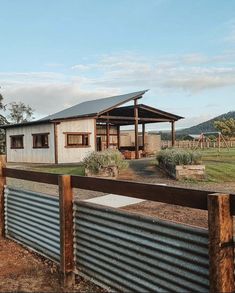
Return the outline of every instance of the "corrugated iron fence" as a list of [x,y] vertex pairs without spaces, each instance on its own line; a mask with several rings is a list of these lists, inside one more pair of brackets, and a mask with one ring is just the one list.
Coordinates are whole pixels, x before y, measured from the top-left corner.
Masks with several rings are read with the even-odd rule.
[[16,188],[5,186],[5,222],[6,236],[14,239],[26,245],[40,253],[58,262],[60,261],[60,231],[59,208],[59,198],[57,197]]
[[[0,232],[2,236],[7,236],[17,240],[44,255],[51,258],[60,263],[60,267],[62,279],[67,286],[72,285],[74,281],[74,272],[79,272],[104,286],[118,291],[157,292],[173,291],[178,292],[205,292],[209,290],[213,292],[234,292],[234,262],[233,217],[235,213],[235,195],[217,194],[208,191],[188,189],[140,183],[75,176],[50,174],[6,168],[0,169]],[[201,229],[126,212],[89,203],[73,201],[73,188],[98,191],[106,193],[117,193],[121,195],[208,211],[208,230]],[[55,197],[35,192],[18,189],[6,186],[6,178],[14,178],[55,185],[59,185],[59,197]]]
[[79,271],[104,285],[123,292],[133,291],[138,292],[147,292],[151,291],[160,292],[207,292],[209,289],[209,266],[208,243],[208,231],[192,227],[160,220],[144,216],[135,215],[130,213],[85,202],[75,202],[75,248],[76,264]]

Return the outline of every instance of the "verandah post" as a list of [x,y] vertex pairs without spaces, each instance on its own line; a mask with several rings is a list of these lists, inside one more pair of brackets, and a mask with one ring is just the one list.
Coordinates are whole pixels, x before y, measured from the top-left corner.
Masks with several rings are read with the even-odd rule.
[[6,155],[0,155],[0,237],[4,237],[5,235],[5,224],[4,207],[4,186],[6,183],[6,178],[3,173],[3,168],[7,167],[6,166]]
[[74,266],[73,241],[73,195],[71,181],[71,176],[67,175],[60,175],[58,182],[59,186],[60,216],[60,247],[61,245],[60,252],[60,269],[62,274],[63,282],[64,287],[70,287],[74,286],[75,276],[73,272]]
[[210,292],[235,292],[234,279],[234,254],[233,231],[233,218],[230,211],[230,195],[224,194],[209,194],[208,197],[208,216],[209,238],[209,251],[210,273]]

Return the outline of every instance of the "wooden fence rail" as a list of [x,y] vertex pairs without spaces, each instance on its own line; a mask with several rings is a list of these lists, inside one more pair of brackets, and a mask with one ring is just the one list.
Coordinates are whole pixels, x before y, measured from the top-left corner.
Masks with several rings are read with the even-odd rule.
[[[73,271],[73,214],[72,210],[73,194],[72,189],[75,188],[111,193],[115,191],[120,195],[138,198],[203,210],[208,210],[209,244],[210,272],[210,282],[211,292],[232,292],[235,290],[234,283],[234,254],[233,231],[232,216],[235,215],[235,195],[214,194],[213,192],[191,189],[132,182],[103,179],[85,177],[43,173],[15,169],[5,168],[3,162],[0,172],[0,183],[1,199],[0,203],[1,221],[1,226],[4,227],[4,214],[3,188],[7,177],[37,182],[56,185],[59,185],[60,207],[61,249],[61,270],[65,285],[70,285],[74,282]],[[4,228],[1,233],[4,234]]]

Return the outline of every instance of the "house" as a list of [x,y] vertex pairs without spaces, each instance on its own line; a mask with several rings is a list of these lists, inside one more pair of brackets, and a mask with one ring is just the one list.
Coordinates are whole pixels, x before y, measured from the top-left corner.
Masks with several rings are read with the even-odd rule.
[[[93,151],[100,151],[109,148],[120,149],[120,127],[124,125],[135,125],[135,157],[139,158],[138,129],[138,125],[142,124],[142,133],[145,134],[145,125],[149,123],[170,122],[172,126],[172,143],[174,146],[175,136],[175,122],[183,117],[168,113],[143,104],[138,104],[139,99],[144,95],[146,90],[137,92],[116,96],[84,102],[71,107],[51,115],[39,120],[25,123],[6,125],[2,126],[6,131],[6,138],[7,162],[53,163],[68,163],[79,162],[89,153]],[[132,101],[135,105],[125,106],[122,105]]]

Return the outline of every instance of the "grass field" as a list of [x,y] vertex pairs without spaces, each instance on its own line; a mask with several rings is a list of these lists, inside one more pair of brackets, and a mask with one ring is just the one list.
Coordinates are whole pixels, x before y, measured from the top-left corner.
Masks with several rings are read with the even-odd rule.
[[217,182],[235,182],[235,148],[229,150],[225,149],[222,149],[219,153],[218,149],[213,149],[203,150],[201,151],[203,156],[203,162],[206,166],[207,179],[208,181]]
[[[229,150],[223,149],[219,153],[218,149],[214,149],[202,150],[201,152],[203,156],[202,160],[206,167],[206,171],[207,177],[206,181],[222,183],[223,182],[235,182],[235,148]],[[52,173],[84,176],[85,172],[83,166],[78,164],[79,165],[68,165],[60,166],[62,165],[54,166],[41,166],[36,168],[35,171],[47,172]],[[156,165],[156,160],[155,163]]]

